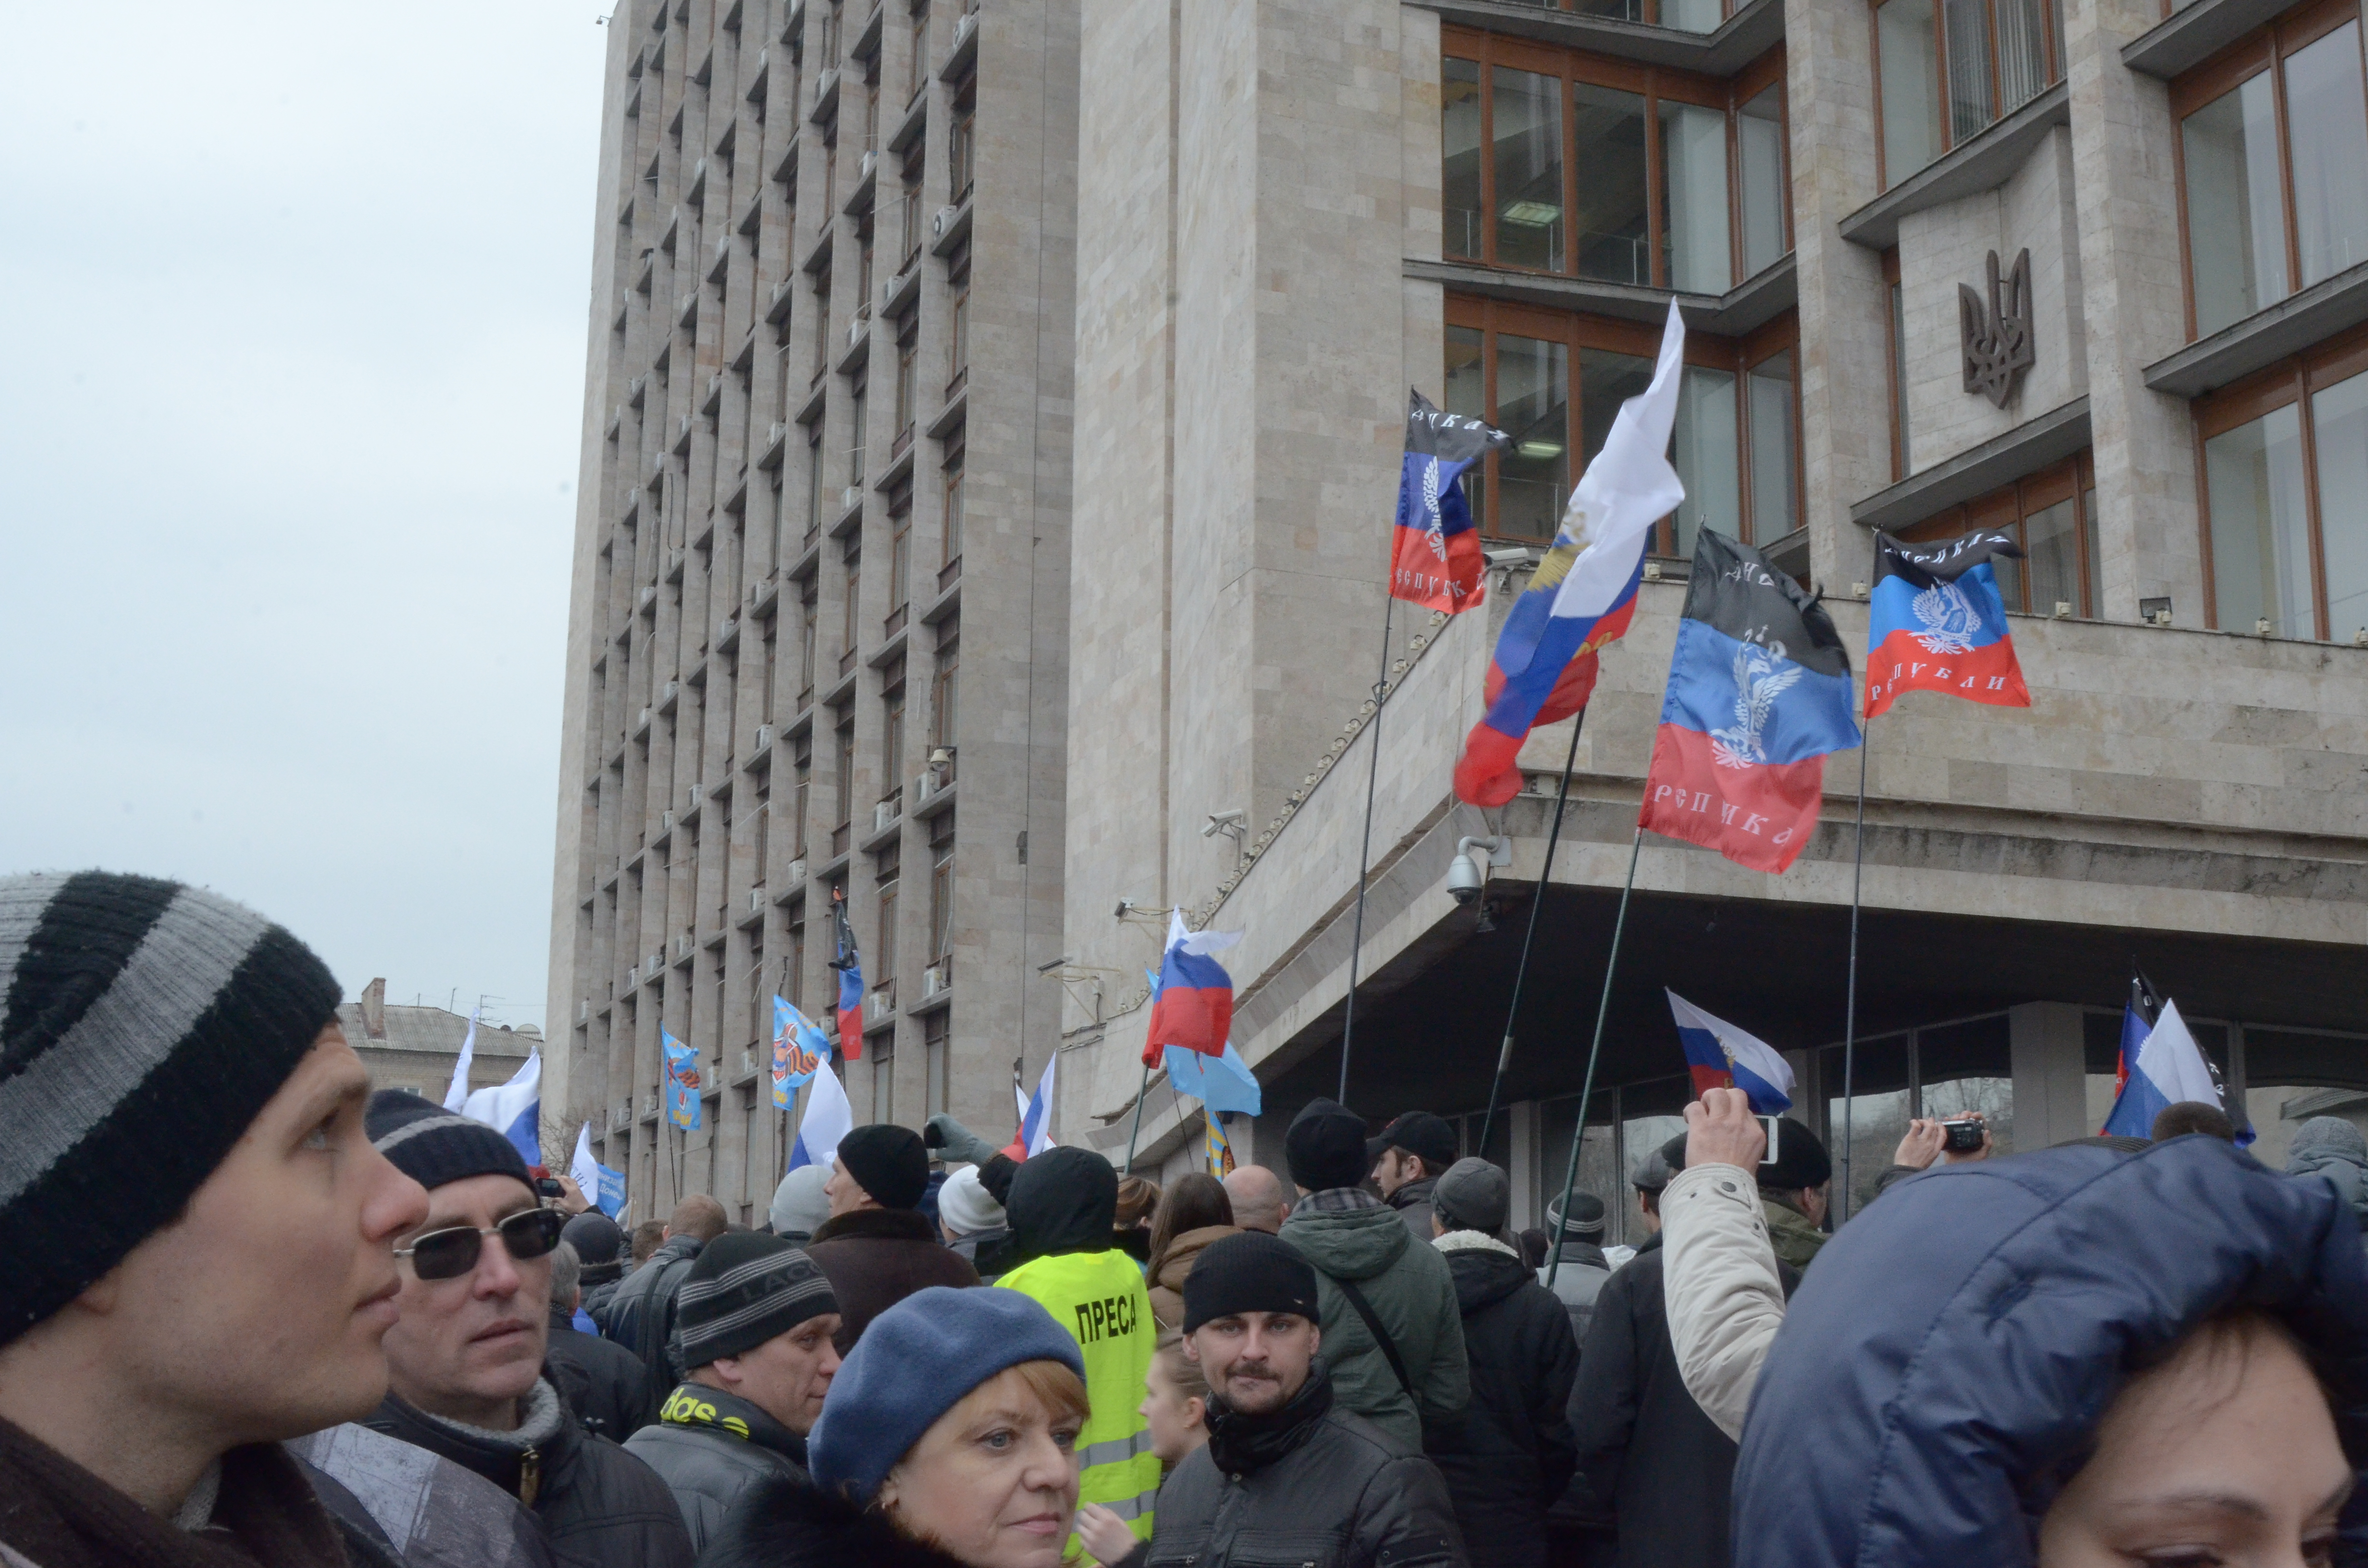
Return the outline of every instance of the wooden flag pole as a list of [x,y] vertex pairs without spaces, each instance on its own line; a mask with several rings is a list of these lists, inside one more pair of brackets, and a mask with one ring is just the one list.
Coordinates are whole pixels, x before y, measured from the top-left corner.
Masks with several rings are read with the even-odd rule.
[[1396,596],[1386,594],[1380,668],[1373,688],[1375,708],[1366,730],[1371,741],[1367,795],[1365,801],[1358,887],[1352,924],[1352,942],[1345,1010],[1337,1101],[1346,1104],[1362,940],[1362,926],[1368,891],[1371,838],[1378,771],[1380,722],[1389,689],[1390,634]]
[[1871,714],[1861,731],[1861,763],[1856,802],[1856,829],[1854,838],[1853,890],[1850,929],[1844,1052],[1844,1134],[1841,1163],[1843,1185],[1836,1222],[1837,1226],[1850,1217],[1852,1194],[1852,1156],[1854,1124],[1854,1069],[1855,1012],[1858,986],[1861,902],[1868,751],[1871,745]]
[[1583,705],[1575,716],[1569,749],[1562,774],[1541,872],[1525,931],[1498,1058],[1491,1085],[1479,1147],[1485,1159],[1497,1107],[1515,1040],[1515,1023],[1542,908],[1550,881],[1586,710]]
[[[1587,1119],[1624,929],[1624,924],[1641,848],[1642,824],[1637,825],[1632,842],[1632,856],[1618,910],[1599,1010],[1587,1064],[1560,1210],[1567,1218],[1587,1122]],[[1550,1237],[1551,1256],[1546,1283],[1550,1290],[1557,1275],[1561,1253],[1561,1226],[1557,1225]]]

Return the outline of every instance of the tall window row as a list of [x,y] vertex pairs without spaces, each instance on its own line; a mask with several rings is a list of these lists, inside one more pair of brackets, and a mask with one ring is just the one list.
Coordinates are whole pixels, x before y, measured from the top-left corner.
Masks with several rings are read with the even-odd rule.
[[1791,248],[1782,52],[1775,50],[1731,80],[1702,77],[1497,36],[1448,28],[1442,34],[1443,254],[1494,266],[1717,295],[1778,262]]
[[2084,452],[1899,531],[1909,543],[1943,540],[1983,528],[2007,533],[2023,546],[2024,559],[1998,562],[1997,579],[2007,608],[2042,616],[2063,614],[2090,618],[2100,614],[2101,603],[2101,556],[2096,527],[2093,463],[2089,452]]
[[1881,0],[1872,10],[1876,67],[1881,182],[1887,189],[2065,78],[2062,0]]
[[[1448,411],[1487,420],[1514,437],[1510,450],[1491,456],[1465,480],[1482,530],[1494,537],[1541,543],[1553,538],[1573,483],[1606,438],[1621,403],[1649,384],[1658,339],[1647,326],[1452,295],[1446,301],[1445,393]],[[1670,456],[1688,493],[1678,512],[1660,525],[1653,549],[1661,555],[1688,556],[1702,525],[1764,546],[1795,530],[1803,515],[1795,320],[1789,314],[1744,338],[1689,337]]]

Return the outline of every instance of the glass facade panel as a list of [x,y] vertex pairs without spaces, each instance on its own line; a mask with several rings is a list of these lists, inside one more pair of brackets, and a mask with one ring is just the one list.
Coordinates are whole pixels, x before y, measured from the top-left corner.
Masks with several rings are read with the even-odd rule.
[[1513,446],[1498,457],[1500,494],[1497,531],[1511,537],[1544,540],[1553,538],[1569,486],[1568,350],[1564,345],[1499,334],[1497,338],[1497,426],[1513,437]]
[[1580,349],[1582,468],[1601,449],[1622,401],[1642,392],[1651,381],[1653,360],[1603,349],[1584,348]]
[[1449,256],[1476,259],[1482,255],[1480,143],[1482,121],[1479,83],[1480,68],[1477,62],[1449,56],[1442,58],[1442,97],[1443,254]]
[[2287,57],[2284,67],[2298,249],[2298,287],[2305,287],[2368,259],[2368,97],[2364,97],[2359,22],[2354,19]]
[[1942,149],[1937,92],[1938,57],[1933,9],[1929,0],[1885,0],[1875,12],[1880,80],[1884,176],[1887,185],[1895,185],[1938,157]]
[[1554,270],[1562,269],[1564,240],[1563,146],[1560,78],[1497,67],[1492,72],[1491,89],[1497,261],[1501,265]]
[[1727,181],[1726,116],[1716,109],[1663,100],[1660,104],[1663,239],[1668,286],[1679,290],[1714,294],[1724,293],[1733,283]]
[[1960,142],[1979,131],[1997,118],[1998,108],[1992,87],[1989,18],[1987,0],[1942,0],[1943,25],[1946,30],[1947,82],[1951,145]]
[[2285,237],[2279,186],[2277,141],[2271,79],[2263,72],[2186,118],[2181,127],[2192,289],[2199,338],[2248,316],[2286,295]]
[[2291,404],[2204,442],[2215,624],[2223,630],[2250,632],[2258,618],[2267,618],[2273,635],[2300,638],[2315,637],[2298,407]]
[[2368,374],[2363,372],[2318,392],[2312,397],[2312,415],[2317,470],[2322,554],[2330,639],[2350,642],[2368,622]]
[[[1835,1192],[1839,1190],[1846,1143],[1850,1156],[1850,1213],[1856,1213],[1872,1199],[1877,1179],[1886,1167],[1910,1119],[1907,1038],[1903,1034],[1859,1041],[1855,1046],[1850,1098],[1844,1099],[1844,1051],[1839,1047],[1827,1047],[1821,1053],[1820,1072],[1828,1096],[1826,1141],[1833,1158]],[[1846,1109],[1850,1138],[1845,1139]]]
[[1679,30],[1704,33],[1714,31],[1724,19],[1722,0],[1660,0],[1657,16],[1658,25]]
[[[1443,411],[1476,420],[1486,419],[1483,332],[1479,329],[1449,325],[1444,330],[1445,374]],[[1488,462],[1482,462],[1468,469],[1463,476],[1466,496],[1473,517],[1486,528]]]
[[1744,277],[1754,276],[1781,258],[1789,249],[1786,221],[1790,189],[1784,176],[1784,125],[1780,88],[1773,84],[1741,107],[1736,120]]
[[1731,371],[1689,365],[1682,374],[1674,433],[1673,462],[1687,493],[1676,514],[1673,554],[1691,558],[1701,526],[1740,538],[1741,503],[1738,458],[1736,378]]
[[2011,572],[2011,562],[1998,562],[1999,585],[2009,608],[2051,616],[2057,602],[2070,603],[2076,614],[2081,611],[2083,599],[2079,590],[2077,528],[2072,498],[2067,499],[2026,517],[2023,527],[2029,591],[2026,603],[2017,604],[2014,579],[2025,574]]
[[1633,284],[1650,284],[1651,271],[1647,235],[1647,158],[1645,98],[1639,95],[1582,83],[1575,85],[1574,119],[1577,166],[1585,173],[1578,188],[1575,241],[1577,269],[1581,276]]
[[2000,115],[2009,113],[2040,93],[2047,85],[2045,20],[2042,0],[1995,0]]
[[1798,526],[1796,497],[1798,458],[1794,407],[1793,354],[1787,349],[1750,368],[1748,374],[1752,512],[1751,539],[1763,542],[1776,540]]

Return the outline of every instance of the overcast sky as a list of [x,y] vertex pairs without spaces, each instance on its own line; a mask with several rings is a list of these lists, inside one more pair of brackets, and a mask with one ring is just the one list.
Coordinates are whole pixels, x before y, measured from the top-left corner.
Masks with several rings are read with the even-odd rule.
[[404,6],[111,1],[18,8],[10,19],[11,86],[0,102],[0,869],[101,866],[199,881],[251,903],[315,946],[351,994],[380,974],[394,1000],[486,997],[489,1020],[543,1021],[569,544],[575,513],[605,5],[595,0],[495,0]]

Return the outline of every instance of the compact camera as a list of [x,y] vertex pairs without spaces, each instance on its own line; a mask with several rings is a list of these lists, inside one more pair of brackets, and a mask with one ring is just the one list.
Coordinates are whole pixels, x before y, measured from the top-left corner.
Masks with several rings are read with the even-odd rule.
[[1964,1153],[1978,1151],[1983,1145],[1985,1135],[1985,1123],[1979,1116],[1945,1120],[1941,1124],[1944,1134],[1943,1151],[1950,1153]]

